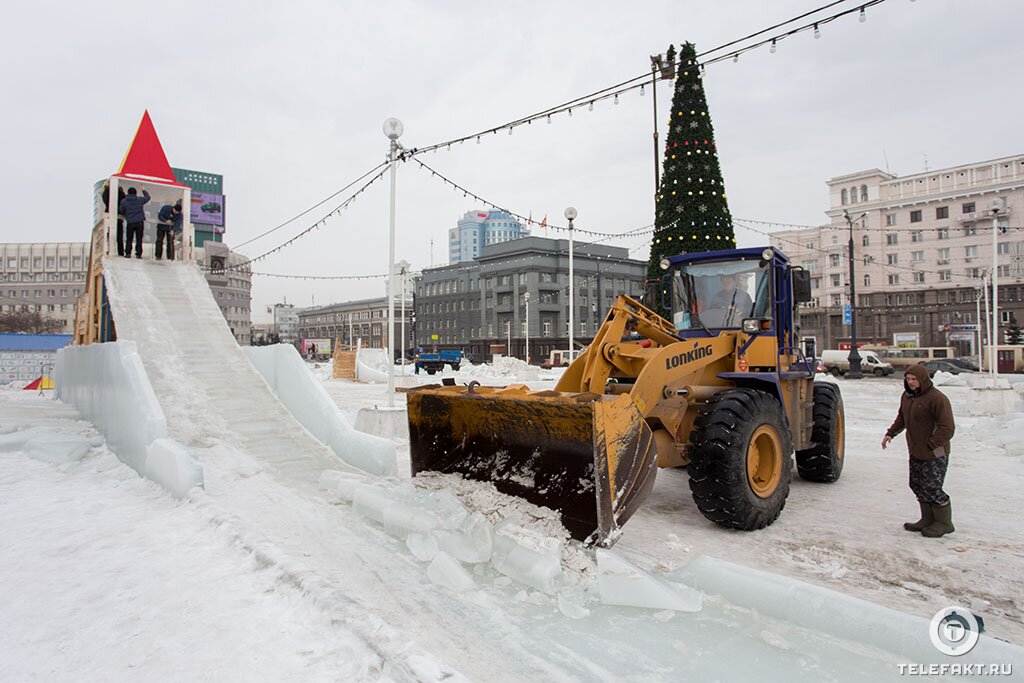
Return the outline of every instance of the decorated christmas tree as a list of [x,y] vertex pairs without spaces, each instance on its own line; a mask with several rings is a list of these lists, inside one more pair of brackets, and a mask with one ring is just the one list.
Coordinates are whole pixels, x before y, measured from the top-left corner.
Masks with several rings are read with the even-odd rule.
[[663,168],[656,205],[655,233],[651,248],[648,275],[654,281],[664,274],[659,265],[662,258],[667,255],[729,249],[735,246],[733,225],[726,198],[712,125],[694,45],[687,42],[680,50],[676,81],[664,151]]

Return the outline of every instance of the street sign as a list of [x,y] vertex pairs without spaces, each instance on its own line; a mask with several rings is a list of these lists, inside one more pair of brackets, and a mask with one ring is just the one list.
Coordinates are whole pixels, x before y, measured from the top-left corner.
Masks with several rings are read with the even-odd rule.
[[843,325],[852,325],[852,309],[850,304],[843,305]]
[[431,340],[434,341],[438,341],[439,339],[439,335],[437,334],[432,334],[431,336]]

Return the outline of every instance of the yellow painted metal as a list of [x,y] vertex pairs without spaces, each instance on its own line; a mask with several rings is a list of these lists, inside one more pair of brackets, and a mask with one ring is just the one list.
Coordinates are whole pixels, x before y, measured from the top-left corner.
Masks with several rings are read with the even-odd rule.
[[[559,510],[566,526],[575,537],[606,545],[614,541],[617,529],[638,507],[653,484],[656,466],[675,467],[689,463],[687,450],[698,406],[720,391],[735,387],[738,351],[749,337],[738,330],[722,330],[718,336],[680,339],[669,322],[630,297],[618,296],[589,347],[575,359],[552,391],[537,392],[520,385],[499,389],[476,387],[426,387],[408,391],[412,473],[428,470],[451,472],[493,482],[498,489]],[[783,457],[779,435],[762,427],[748,450],[748,480],[758,495],[768,496],[779,484]],[[755,338],[745,351],[751,371],[777,368],[777,341],[773,335]],[[792,429],[804,430],[803,406],[810,381],[783,381],[787,416]]]
[[747,477],[748,483],[755,494],[762,498],[767,498],[775,491],[781,478],[782,466],[782,458],[788,455],[783,456],[780,437],[775,429],[768,425],[762,425],[755,430],[750,439],[747,450]]

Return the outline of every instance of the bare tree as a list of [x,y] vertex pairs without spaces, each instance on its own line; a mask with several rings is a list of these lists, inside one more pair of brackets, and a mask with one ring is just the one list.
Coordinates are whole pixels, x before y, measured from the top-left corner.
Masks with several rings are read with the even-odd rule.
[[62,321],[44,317],[40,312],[23,311],[0,314],[0,332],[5,333],[57,334],[62,332],[64,326]]

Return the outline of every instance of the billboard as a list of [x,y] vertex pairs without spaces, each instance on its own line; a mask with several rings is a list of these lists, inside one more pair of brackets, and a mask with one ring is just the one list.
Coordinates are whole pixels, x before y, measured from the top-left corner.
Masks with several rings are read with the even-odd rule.
[[300,351],[303,358],[310,355],[319,356],[329,356],[331,353],[331,340],[327,338],[313,338],[309,339],[302,339]]
[[224,229],[225,198],[223,195],[198,192],[192,191],[191,196],[191,220],[193,224],[214,226],[214,232],[223,233]]
[[920,347],[920,335],[916,332],[911,332],[907,333],[893,333],[893,342],[894,346],[902,348],[916,348]]

